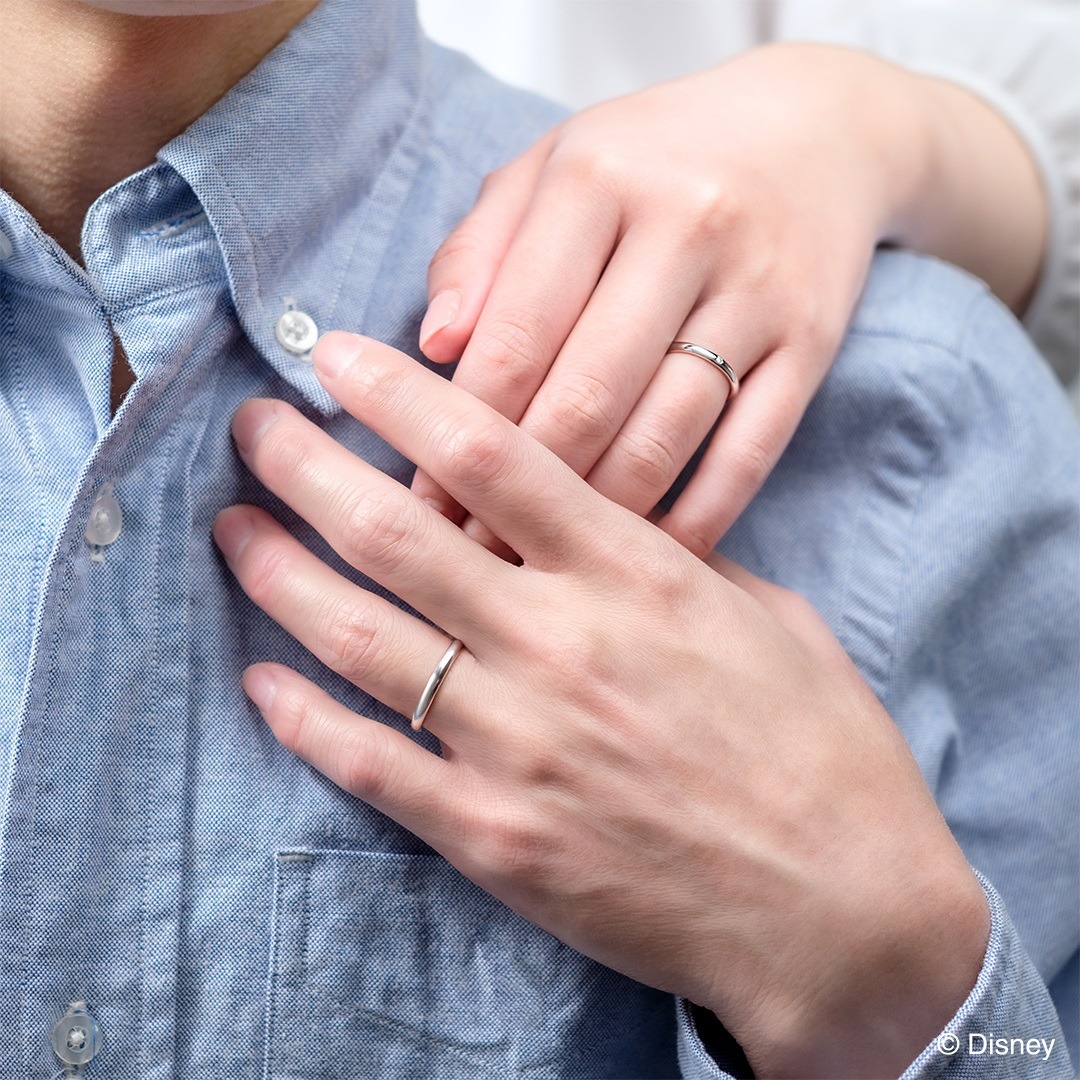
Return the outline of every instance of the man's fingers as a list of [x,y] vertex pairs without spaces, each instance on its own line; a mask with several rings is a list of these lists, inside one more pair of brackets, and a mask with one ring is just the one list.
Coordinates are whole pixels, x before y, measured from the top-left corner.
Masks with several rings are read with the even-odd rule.
[[260,663],[248,668],[243,679],[244,690],[259,709],[279,742],[287,749],[301,757],[341,787],[359,797],[433,846],[440,847],[452,840],[461,812],[459,778],[451,776],[452,766],[391,727],[352,713],[313,683],[280,664]]
[[738,517],[770,473],[789,442],[821,380],[796,356],[778,351],[758,364],[746,379],[739,395],[727,408],[696,470],[669,512],[658,521],[659,526],[698,556],[705,556]]
[[442,363],[460,358],[508,249],[517,231],[535,188],[537,177],[547,159],[554,133],[550,133],[525,153],[486,177],[474,206],[437,249],[428,268],[429,307],[420,326],[419,346],[430,360]]
[[[492,408],[402,354],[378,342],[351,334],[329,333],[320,340],[313,353],[316,371],[323,385],[348,411],[423,469],[451,495],[523,557],[527,564],[538,566],[580,561],[610,543],[610,533],[622,526],[621,512],[593,492],[560,461]],[[509,576],[516,571],[471,542],[422,503],[414,501],[466,544]],[[492,590],[475,584],[482,594]]]
[[[265,511],[239,504],[221,512],[214,523],[214,538],[246,595],[326,665],[401,714],[408,715],[415,706],[426,679],[448,644],[448,636],[380,597],[349,582],[301,544]],[[470,676],[473,657],[462,657],[456,669],[452,693],[442,694],[431,721],[453,714],[456,722],[468,723],[467,711],[453,706],[476,698],[476,688]]]
[[[478,546],[394,480],[354,455],[284,402],[253,398],[236,410],[232,430],[241,456],[258,479],[315,527],[330,545],[349,563],[409,603],[438,625],[471,642],[484,638],[502,598],[520,592],[520,583],[509,580],[512,568]],[[450,384],[411,361],[407,361],[443,388]]]

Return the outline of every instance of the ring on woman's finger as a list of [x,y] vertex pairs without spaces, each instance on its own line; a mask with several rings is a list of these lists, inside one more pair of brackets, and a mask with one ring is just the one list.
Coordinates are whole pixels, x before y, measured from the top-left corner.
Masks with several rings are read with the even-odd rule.
[[411,717],[411,726],[414,731],[418,731],[423,727],[425,719],[440,688],[455,659],[464,647],[461,640],[454,638],[445,651],[426,683]]
[[720,370],[730,383],[729,400],[737,394],[739,389],[739,380],[737,374],[728,362],[721,356],[712,350],[700,345],[685,341],[673,341],[666,354],[677,353],[684,353],[696,356],[708,362]]

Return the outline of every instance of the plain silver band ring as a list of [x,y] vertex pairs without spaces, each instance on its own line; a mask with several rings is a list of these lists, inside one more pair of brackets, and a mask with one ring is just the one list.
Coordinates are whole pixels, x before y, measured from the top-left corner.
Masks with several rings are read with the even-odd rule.
[[449,671],[454,661],[464,646],[461,640],[454,638],[442,656],[428,680],[422,692],[412,715],[411,724],[413,730],[418,731],[423,727],[426,716],[446,675]]
[[729,400],[737,394],[739,389],[739,379],[733,368],[718,354],[707,348],[690,342],[680,341],[674,341],[667,351],[668,354],[677,352],[690,354],[705,360],[719,369],[730,383],[730,388]]

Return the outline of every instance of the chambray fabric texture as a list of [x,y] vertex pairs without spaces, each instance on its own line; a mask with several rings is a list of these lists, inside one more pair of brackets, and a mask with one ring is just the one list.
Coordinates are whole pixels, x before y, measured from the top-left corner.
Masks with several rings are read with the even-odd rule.
[[[279,747],[239,687],[247,663],[276,658],[315,679],[350,707],[399,726],[404,721],[322,667],[243,596],[209,539],[215,512],[238,500],[265,506],[337,569],[347,571],[314,532],[252,480],[232,449],[228,423],[238,403],[255,394],[288,399],[368,461],[407,482],[411,465],[339,409],[318,386],[308,362],[280,348],[272,330],[288,299],[321,327],[358,330],[414,353],[429,254],[471,204],[481,175],[525,146],[559,117],[555,108],[493,82],[459,57],[424,43],[406,3],[328,0],[252,73],[143,171],[104,194],[87,215],[82,272],[7,195],[0,196],[0,225],[13,251],[0,265],[0,757],[0,1077],[55,1076],[49,1033],[70,1002],[84,999],[103,1036],[84,1077],[391,1078],[725,1076],[740,1067],[714,1036],[705,1047],[692,1008],[588,961],[485,895],[418,840]],[[935,262],[892,251],[879,256],[839,361],[766,488],[725,540],[724,551],[754,571],[802,592],[818,607],[901,728],[971,863],[984,875],[994,923],[982,976],[949,1030],[1057,1039],[1050,1062],[925,1053],[905,1075],[917,1078],[1071,1075],[1048,983],[1074,1035],[1077,996],[1076,847],[1077,431],[1059,388],[1013,319],[974,280]],[[101,485],[112,484],[124,514],[123,531],[95,562],[83,534]],[[108,410],[113,330],[139,378],[115,418]]]

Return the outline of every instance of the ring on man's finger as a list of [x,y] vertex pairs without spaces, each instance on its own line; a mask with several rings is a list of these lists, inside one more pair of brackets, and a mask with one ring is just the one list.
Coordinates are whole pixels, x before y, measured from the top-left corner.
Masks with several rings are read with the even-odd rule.
[[455,659],[464,647],[461,640],[454,638],[443,654],[424,687],[411,718],[411,726],[414,731],[418,731],[423,727],[425,719],[440,688]]
[[708,362],[720,370],[727,379],[730,384],[729,400],[737,394],[739,389],[739,380],[737,374],[728,362],[717,353],[703,346],[685,341],[673,341],[666,354],[677,353],[683,353],[693,355]]

